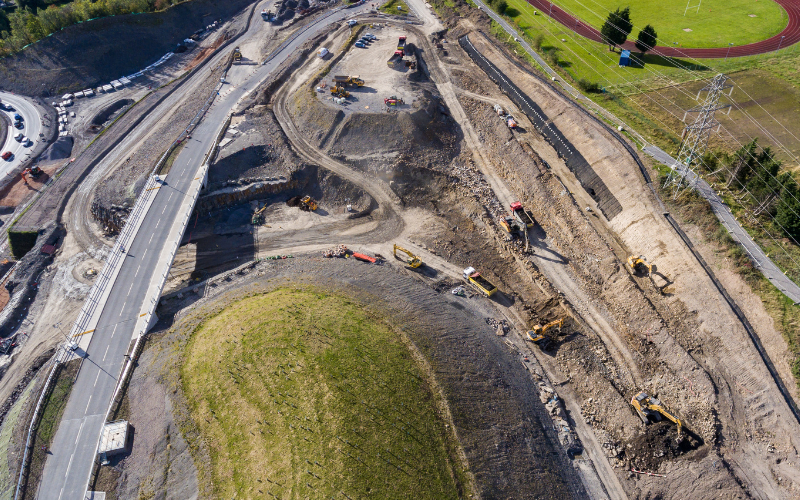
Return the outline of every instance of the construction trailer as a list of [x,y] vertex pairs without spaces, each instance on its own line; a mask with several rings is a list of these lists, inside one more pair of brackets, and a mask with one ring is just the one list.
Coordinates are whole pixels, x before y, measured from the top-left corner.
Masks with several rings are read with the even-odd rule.
[[463,276],[466,281],[474,286],[487,297],[491,297],[497,291],[497,287],[490,282],[472,267],[468,267],[463,272]]

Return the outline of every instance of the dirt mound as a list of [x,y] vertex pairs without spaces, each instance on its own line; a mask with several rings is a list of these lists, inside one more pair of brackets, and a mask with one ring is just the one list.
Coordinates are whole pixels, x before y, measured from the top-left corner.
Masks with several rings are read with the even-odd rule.
[[114,114],[135,102],[131,99],[121,99],[112,103],[96,114],[91,123],[96,126],[100,126],[107,122]]
[[74,142],[74,138],[70,136],[60,136],[57,140],[48,147],[43,153],[39,159],[44,162],[68,158],[71,154]]
[[53,96],[94,86],[132,73],[144,68],[175,48],[177,44],[197,30],[219,19],[227,19],[251,4],[253,0],[195,0],[186,2],[159,13],[108,17],[72,26],[47,37],[15,55],[4,58],[0,70],[0,88],[25,95]]
[[286,201],[287,206],[294,207],[298,207],[300,204],[301,196],[297,195],[299,196],[294,196],[290,198]]
[[635,469],[653,471],[657,470],[662,462],[675,459],[681,456],[698,449],[704,444],[703,439],[684,428],[679,436],[676,426],[670,422],[662,421],[647,426],[645,433],[629,441],[624,452],[631,466]]

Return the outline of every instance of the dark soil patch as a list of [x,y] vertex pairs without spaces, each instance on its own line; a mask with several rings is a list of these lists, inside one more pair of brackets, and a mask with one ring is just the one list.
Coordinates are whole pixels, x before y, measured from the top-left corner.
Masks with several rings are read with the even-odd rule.
[[675,424],[666,421],[662,421],[651,424],[646,427],[645,433],[629,441],[624,453],[628,459],[631,467],[639,470],[656,471],[662,462],[672,460],[700,448],[704,443],[700,437],[684,429],[679,437]]

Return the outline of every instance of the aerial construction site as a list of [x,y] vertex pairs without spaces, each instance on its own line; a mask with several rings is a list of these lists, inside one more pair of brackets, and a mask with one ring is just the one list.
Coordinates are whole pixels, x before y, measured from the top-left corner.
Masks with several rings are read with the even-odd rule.
[[[661,189],[659,168],[627,131],[581,100],[524,53],[478,4],[407,2],[190,1],[154,13],[111,17],[68,27],[4,59],[16,76],[0,75],[3,129],[14,149],[2,171],[0,220],[3,225],[0,300],[0,498],[81,499],[199,498],[400,498],[787,499],[800,497],[800,416],[792,353],[769,310],[685,210]],[[141,52],[111,63],[98,44],[116,56],[142,45]],[[27,142],[12,138],[20,122]]]

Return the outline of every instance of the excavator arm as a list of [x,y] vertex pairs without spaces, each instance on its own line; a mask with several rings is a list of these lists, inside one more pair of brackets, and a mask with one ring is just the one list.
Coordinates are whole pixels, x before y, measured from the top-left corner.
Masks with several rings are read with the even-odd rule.
[[421,259],[410,251],[404,248],[394,244],[393,251],[395,258],[398,258],[397,254],[398,250],[404,253],[409,257],[406,259],[406,263],[412,268],[416,268],[421,267],[422,263]]

